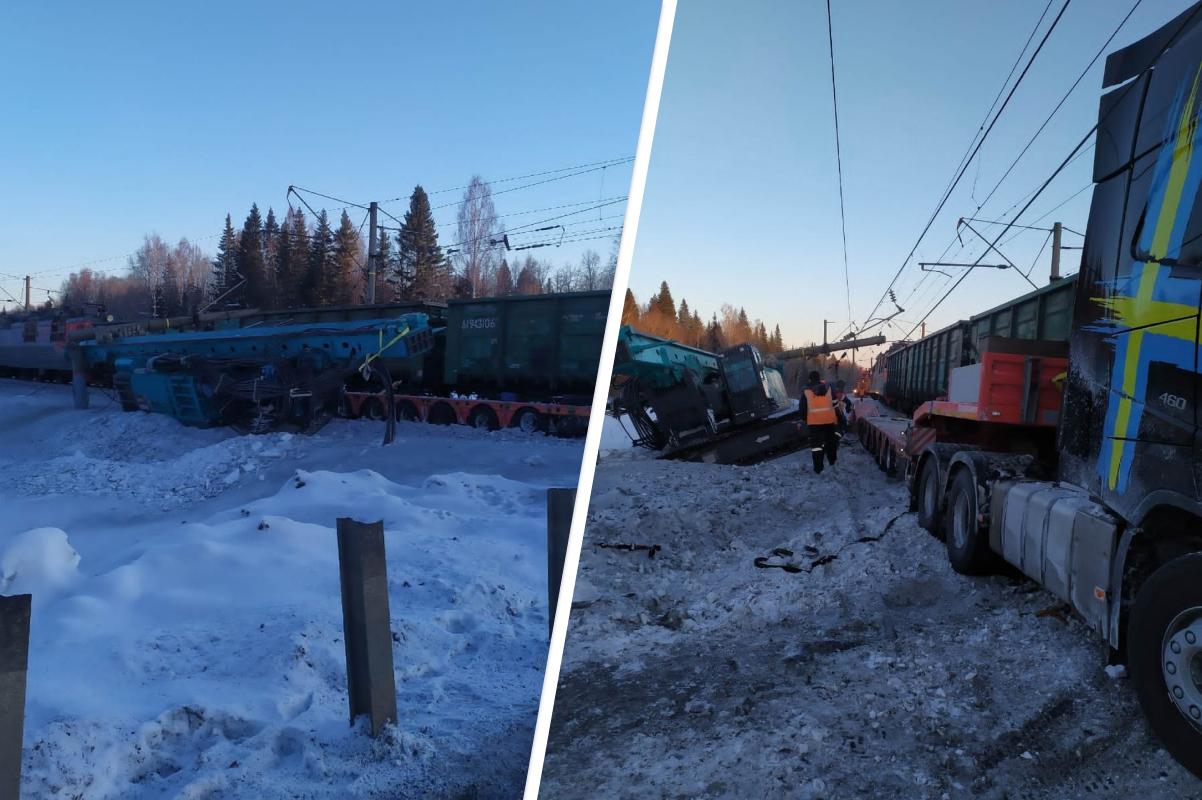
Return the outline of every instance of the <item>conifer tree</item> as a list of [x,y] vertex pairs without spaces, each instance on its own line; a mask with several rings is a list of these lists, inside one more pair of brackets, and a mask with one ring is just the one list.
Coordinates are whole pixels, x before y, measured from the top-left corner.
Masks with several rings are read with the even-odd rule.
[[262,219],[256,204],[252,204],[238,241],[236,263],[238,271],[246,282],[243,294],[247,306],[258,308],[264,308],[269,299],[269,288],[265,271],[264,256],[262,241]]
[[512,294],[514,289],[512,272],[506,260],[502,259],[501,263],[497,270],[495,293],[499,296],[503,296]]
[[543,289],[541,280],[537,270],[537,261],[528,255],[518,273],[515,288],[516,294],[533,295],[541,293]]
[[332,283],[331,274],[334,269],[334,250],[333,233],[330,227],[327,214],[324,209],[318,215],[316,226],[310,238],[308,252],[308,276],[306,288],[306,305],[325,306],[332,304],[331,287]]
[[625,293],[622,317],[622,323],[628,325],[637,326],[639,322],[640,314],[639,306],[633,293],[628,287]]
[[276,279],[279,271],[278,259],[281,228],[275,217],[273,210],[270,206],[264,222],[262,244],[264,259],[264,279],[266,294],[265,308],[278,308],[279,302]]
[[394,302],[395,298],[393,288],[389,280],[395,269],[395,256],[392,250],[392,238],[386,229],[380,228],[378,232],[377,251],[376,294],[376,303]]
[[706,349],[712,352],[717,352],[723,349],[724,343],[724,338],[722,329],[715,313],[707,329],[705,350]]
[[219,242],[216,257],[212,263],[212,273],[210,302],[215,301],[221,298],[220,302],[223,306],[237,301],[233,294],[226,295],[239,281],[236,262],[237,251],[238,247],[237,236],[232,226],[231,216],[227,214],[223,233]]
[[343,210],[338,228],[334,235],[333,262],[333,269],[327,272],[328,292],[332,305],[348,305],[355,302],[356,287],[361,287],[366,277],[361,266],[360,254],[362,249],[362,242],[358,232],[346,211]]
[[277,291],[277,308],[295,308],[303,306],[307,301],[308,268],[309,264],[308,237],[303,213],[299,209],[288,213],[281,229],[278,242],[275,286]]
[[395,269],[391,283],[398,298],[415,299],[442,299],[448,296],[450,288],[450,269],[442,249],[438,244],[438,237],[431,211],[428,197],[424,189],[418,184],[411,195],[409,209],[405,215],[401,230],[397,236],[398,249]]
[[654,300],[655,306],[661,314],[668,318],[674,319],[677,313],[675,303],[668,285],[666,281],[662,281],[660,291]]

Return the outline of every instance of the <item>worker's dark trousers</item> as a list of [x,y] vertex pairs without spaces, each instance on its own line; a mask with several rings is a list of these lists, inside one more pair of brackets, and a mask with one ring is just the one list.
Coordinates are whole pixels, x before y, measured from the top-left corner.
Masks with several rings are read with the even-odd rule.
[[824,460],[834,465],[837,458],[838,446],[837,425],[813,425],[808,428],[811,453],[813,460],[814,473],[821,473],[824,468]]

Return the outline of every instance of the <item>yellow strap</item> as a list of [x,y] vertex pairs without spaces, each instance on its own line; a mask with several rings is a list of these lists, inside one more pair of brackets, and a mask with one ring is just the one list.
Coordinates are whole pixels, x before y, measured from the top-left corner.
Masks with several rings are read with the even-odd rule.
[[368,355],[360,369],[364,369],[374,360],[381,357],[384,351],[390,348],[403,338],[409,334],[410,330],[406,325],[397,335],[386,344],[383,342],[383,330],[378,331],[380,346],[378,351]]

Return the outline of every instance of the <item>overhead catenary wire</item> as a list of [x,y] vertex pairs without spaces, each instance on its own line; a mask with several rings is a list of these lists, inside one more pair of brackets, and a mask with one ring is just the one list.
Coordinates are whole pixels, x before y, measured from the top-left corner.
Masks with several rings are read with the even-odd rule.
[[[570,173],[550,180],[564,180],[583,174],[594,172],[599,168],[606,168],[633,161],[633,155],[572,165],[551,170],[545,170],[490,181],[489,184],[506,183],[529,178],[562,173]],[[131,258],[137,254],[136,250],[120,254],[90,259],[67,265],[47,268],[30,273],[32,277],[54,274],[61,275],[83,268]],[[342,208],[325,209],[328,213],[355,207],[366,210],[367,206],[300,187],[291,187],[344,204]],[[592,199],[578,203],[564,204],[499,216],[499,218],[520,214],[533,213],[576,205],[584,205],[597,202]],[[220,238],[224,233],[217,233],[198,237],[185,237],[191,244]],[[552,181],[539,181],[522,186],[492,193],[501,194],[545,184]],[[467,185],[436,190],[426,194],[436,194],[466,189]],[[408,199],[408,195],[396,197],[384,202],[392,202]],[[455,202],[439,206],[434,210],[459,205]],[[395,220],[397,219],[381,207],[380,212]],[[306,203],[311,213],[316,217],[316,212]],[[293,208],[289,201],[289,209]],[[627,199],[622,195],[620,199]]]
[[997,122],[1001,117],[1019,87],[1069,6],[1072,0],[1065,0],[1059,11],[1008,92],[985,129],[977,140],[967,159],[963,160],[955,177],[944,192],[933,213],[931,214],[911,249],[868,316],[873,317],[910,261],[914,254],[970,165],[981,149]]
[[1046,128],[1052,119],[1078,87],[1091,69],[1130,19],[1141,4],[1143,0],[1136,0],[1127,13],[1093,56],[1068,89],[1038,127],[986,196],[984,200],[977,204],[977,210],[987,204],[1011,173],[1039,136]]
[[[1016,220],[1022,216],[1042,193],[1069,163],[1072,157],[1096,132],[1098,126],[1096,123],[1086,135],[1044,182],[1031,198],[990,244],[993,248],[1010,229]],[[907,337],[939,307],[971,272],[970,267],[958,278],[940,299],[923,317],[915,327],[911,329]],[[986,250],[977,260],[976,264],[980,262],[990,250]]]
[[[486,181],[491,185],[511,182],[535,177],[579,170],[596,171],[590,168],[596,167],[600,169],[634,161],[634,156],[625,156],[570,166],[551,170],[547,170],[516,176]],[[466,185],[426,191],[427,196],[455,191],[460,191],[470,188],[470,184]],[[409,196],[398,196],[381,202],[390,203],[409,199]]]
[[852,315],[851,308],[850,283],[847,243],[846,216],[844,197],[844,187],[841,152],[841,142],[836,84],[836,71],[833,38],[833,26],[831,4],[831,0],[827,0],[826,7],[827,14],[832,100],[837,162],[838,187],[842,240],[842,246],[847,312],[850,321]]

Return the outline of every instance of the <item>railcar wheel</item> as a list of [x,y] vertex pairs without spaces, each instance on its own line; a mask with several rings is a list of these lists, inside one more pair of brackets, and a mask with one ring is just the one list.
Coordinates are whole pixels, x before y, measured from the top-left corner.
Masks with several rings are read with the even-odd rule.
[[953,479],[947,495],[945,518],[945,537],[949,561],[956,572],[967,575],[978,575],[988,573],[993,562],[993,555],[989,548],[988,532],[979,525],[977,487],[973,475],[966,469],[960,469]]
[[1202,554],[1191,554],[1174,559],[1154,572],[1140,590],[1128,622],[1128,664],[1132,680],[1149,725],[1175,759],[1194,774],[1202,778],[1202,580]]

